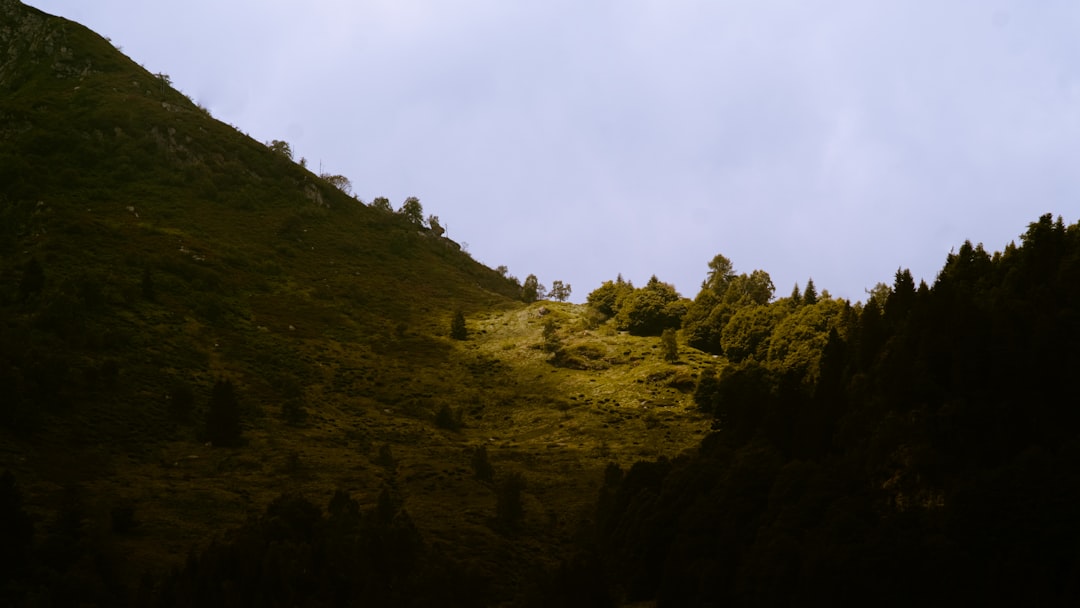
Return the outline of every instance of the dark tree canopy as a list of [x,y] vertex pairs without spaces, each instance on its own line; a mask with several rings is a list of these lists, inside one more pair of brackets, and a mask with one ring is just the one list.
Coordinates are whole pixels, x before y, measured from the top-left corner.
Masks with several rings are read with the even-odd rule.
[[422,205],[417,197],[408,197],[398,211],[399,214],[411,223],[417,226],[422,226],[424,221],[423,210]]

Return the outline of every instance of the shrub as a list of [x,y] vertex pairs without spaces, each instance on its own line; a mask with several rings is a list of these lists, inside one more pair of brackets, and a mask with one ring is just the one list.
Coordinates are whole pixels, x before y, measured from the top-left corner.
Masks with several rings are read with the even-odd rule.
[[461,310],[455,312],[451,322],[450,335],[454,340],[466,340],[468,334],[465,317]]

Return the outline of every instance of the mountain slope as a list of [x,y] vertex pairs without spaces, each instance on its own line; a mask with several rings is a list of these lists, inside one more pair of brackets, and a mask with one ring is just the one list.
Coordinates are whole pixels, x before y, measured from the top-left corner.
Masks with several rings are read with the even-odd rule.
[[[693,408],[687,388],[711,359],[693,351],[674,363],[662,360],[656,340],[623,335],[588,321],[582,306],[519,303],[520,285],[475,261],[453,243],[397,214],[364,205],[285,156],[220,122],[87,28],[9,0],[0,0],[0,396],[0,470],[13,473],[10,491],[35,522],[25,553],[12,562],[32,564],[29,587],[62,589],[114,604],[145,574],[157,577],[285,493],[302,493],[321,506],[342,489],[367,509],[387,492],[403,506],[428,545],[447,554],[490,589],[476,603],[504,601],[528,589],[530,574],[571,550],[581,515],[588,515],[604,464],[675,454],[694,445],[710,423]],[[499,489],[517,474],[525,481],[520,520],[500,521]],[[234,402],[242,433],[234,447],[210,446],[214,422]],[[576,364],[557,367],[542,346],[550,319]],[[468,341],[450,340],[451,317],[459,310],[467,314]],[[493,475],[480,474],[475,460],[484,446]]]

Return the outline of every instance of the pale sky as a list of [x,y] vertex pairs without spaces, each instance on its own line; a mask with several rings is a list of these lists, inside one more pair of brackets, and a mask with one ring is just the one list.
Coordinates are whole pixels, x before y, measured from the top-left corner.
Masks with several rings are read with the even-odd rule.
[[1080,4],[1074,1],[938,0],[661,0],[214,0],[23,0],[30,5],[89,26],[153,72],[168,73],[174,85],[222,119],[261,141],[286,139],[312,170],[346,175],[363,201],[386,195],[395,207],[415,195],[481,263],[508,266],[512,275],[571,283],[575,302],[617,273],[641,286],[654,274],[690,298],[696,295],[713,255],[723,252],[739,272],[766,269],[782,297],[811,276],[818,289],[856,301],[902,266],[930,284],[949,253],[966,239],[999,251],[1045,212],[1075,223],[1080,215]]

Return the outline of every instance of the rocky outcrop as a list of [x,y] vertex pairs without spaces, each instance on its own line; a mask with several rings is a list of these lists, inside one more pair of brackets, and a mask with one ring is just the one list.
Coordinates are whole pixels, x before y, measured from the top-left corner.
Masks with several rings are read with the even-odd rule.
[[0,0],[0,90],[14,90],[44,65],[56,78],[84,78],[91,70],[90,61],[76,58],[67,39],[67,29],[69,22],[60,18],[51,16],[16,0]]

